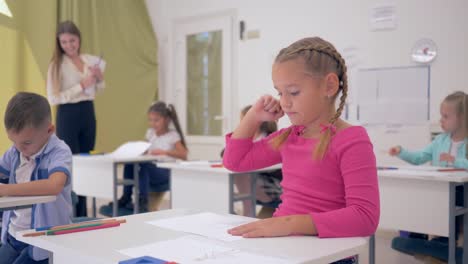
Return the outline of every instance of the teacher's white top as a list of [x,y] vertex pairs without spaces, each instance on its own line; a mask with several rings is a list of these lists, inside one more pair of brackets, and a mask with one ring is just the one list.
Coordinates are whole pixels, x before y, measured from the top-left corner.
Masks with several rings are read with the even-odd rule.
[[83,101],[94,101],[96,92],[104,89],[105,85],[104,81],[99,82],[93,87],[89,87],[84,91],[80,84],[81,80],[90,74],[89,69],[87,69],[98,64],[103,72],[105,67],[105,62],[98,57],[87,54],[81,54],[80,56],[84,64],[84,68],[83,72],[79,71],[68,56],[64,55],[62,63],[60,66],[60,75],[61,77],[59,82],[60,86],[58,95],[54,93],[52,77],[52,65],[49,65],[47,80],[47,93],[50,104],[54,105],[72,103],[77,103]]

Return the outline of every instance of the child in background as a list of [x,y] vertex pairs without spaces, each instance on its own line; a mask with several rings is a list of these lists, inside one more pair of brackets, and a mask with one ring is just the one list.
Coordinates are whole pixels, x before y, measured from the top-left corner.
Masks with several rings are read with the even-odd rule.
[[[364,127],[352,126],[340,118],[348,92],[347,72],[344,60],[332,44],[318,37],[302,39],[281,50],[273,63],[272,76],[274,86],[279,96],[279,100],[267,95],[260,98],[247,113],[233,133],[226,136],[226,147],[223,160],[225,168],[235,171],[253,170],[281,163],[283,173],[281,203],[272,218],[260,220],[233,228],[228,231],[232,235],[247,237],[270,237],[294,235],[316,235],[322,238],[337,237],[371,236],[378,226],[380,210],[376,163],[372,145]],[[262,122],[277,120],[286,113],[293,125],[256,142],[251,140]],[[339,262],[342,263],[355,263],[354,257]],[[335,101],[341,92],[339,106],[335,110]]]
[[[266,204],[277,201],[279,202],[281,193],[282,193],[280,183],[282,179],[282,174],[280,169],[267,173],[262,173],[257,175],[256,188],[256,200],[263,204]],[[274,120],[269,122],[262,122],[252,139],[255,142],[269,135],[277,130],[277,124]],[[251,175],[248,174],[244,175],[237,175],[234,177],[234,181],[239,193],[250,193],[250,179]],[[252,204],[250,200],[243,200],[243,215],[249,215],[252,210]],[[253,106],[249,105],[242,109],[240,119],[242,120],[248,111]],[[263,213],[258,214],[261,218],[265,218]]]
[[[401,159],[414,165],[419,165],[431,161],[433,166],[451,167],[468,169],[467,133],[468,131],[468,95],[460,90],[447,96],[440,105],[440,110],[441,116],[440,123],[441,127],[444,132],[436,137],[427,147],[420,151],[409,151],[400,146],[392,147],[389,151],[390,155],[399,157]],[[448,257],[448,251],[447,247],[448,239],[444,237],[437,237],[431,241],[425,242],[420,239],[427,240],[429,235],[410,232],[408,238],[398,237],[393,239],[392,243],[392,247],[397,250],[405,253],[424,254],[424,252],[418,252],[419,249],[424,248],[432,255],[437,257],[444,256],[443,260],[447,261]],[[456,186],[456,206],[464,206],[463,195],[464,190],[463,186]],[[462,217],[456,217],[456,233],[458,237],[462,222]],[[423,248],[419,245],[424,243]]]
[[0,253],[0,264],[23,263],[48,263],[49,252],[29,245],[15,239],[17,232],[34,228],[67,224],[71,223],[72,212],[71,189],[71,176],[72,154],[69,147],[54,134],[55,129],[51,121],[51,110],[47,99],[37,94],[21,92],[15,95],[9,102],[6,109],[4,123],[8,137],[15,144],[0,158],[0,174],[9,177],[9,183],[4,185],[0,184],[0,196],[56,195],[57,199],[52,202],[32,205],[32,208],[11,210],[3,212]]
[[[150,106],[148,113],[148,119],[150,128],[146,131],[145,139],[151,143],[148,152],[151,155],[164,155],[179,159],[186,160],[188,152],[183,134],[180,126],[175,108],[171,104],[167,105],[163,101],[159,101]],[[139,203],[141,212],[153,211],[157,210],[157,201],[162,195],[155,195],[159,197],[152,197],[150,207],[148,203],[149,187],[153,187],[154,191],[158,194],[168,190],[170,171],[169,169],[159,168],[153,163],[140,163],[139,178],[139,193],[140,191]],[[123,208],[133,209],[132,200],[132,186],[124,186],[124,191],[123,195],[118,202],[118,207]],[[124,169],[124,179],[133,179],[133,165],[126,165]],[[175,125],[176,131],[170,128],[171,121]]]
[[440,109],[441,117],[440,121],[441,127],[444,132],[436,137],[433,142],[421,151],[409,151],[399,146],[392,147],[389,151],[389,155],[396,156],[414,165],[419,165],[431,161],[433,166],[451,167],[468,169],[467,149],[468,103],[468,95],[463,92],[459,91],[447,96],[441,104]]

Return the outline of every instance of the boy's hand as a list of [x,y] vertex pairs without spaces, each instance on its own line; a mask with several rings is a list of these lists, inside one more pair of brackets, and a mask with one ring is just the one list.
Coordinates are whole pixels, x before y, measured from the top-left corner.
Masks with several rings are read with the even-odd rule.
[[391,156],[395,156],[400,154],[401,150],[401,147],[400,146],[396,146],[391,148],[390,147],[389,153]]
[[282,117],[284,113],[281,108],[279,101],[270,95],[264,95],[256,101],[256,102],[248,112],[247,115],[253,115],[258,122],[271,121],[275,121]]
[[444,161],[446,162],[453,163],[455,161],[455,157],[450,155],[449,153],[441,153],[440,156],[440,161]]

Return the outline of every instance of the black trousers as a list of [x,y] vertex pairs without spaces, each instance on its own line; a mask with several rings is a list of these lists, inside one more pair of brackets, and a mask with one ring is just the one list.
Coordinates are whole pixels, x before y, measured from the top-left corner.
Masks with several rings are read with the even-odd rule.
[[[93,101],[82,101],[82,102],[59,105],[57,109],[56,131],[59,138],[65,141],[65,142],[70,148],[73,154],[84,153],[88,153],[94,149],[96,134],[96,121]],[[77,217],[87,216],[86,196],[78,196],[78,201],[75,212]]]

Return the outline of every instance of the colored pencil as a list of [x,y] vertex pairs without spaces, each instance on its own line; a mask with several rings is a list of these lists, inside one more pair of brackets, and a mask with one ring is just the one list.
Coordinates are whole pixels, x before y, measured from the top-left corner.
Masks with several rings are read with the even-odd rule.
[[114,222],[103,224],[102,225],[89,227],[76,229],[64,230],[50,231],[50,234],[46,234],[49,235],[58,235],[74,233],[100,229],[115,227],[120,226],[120,223],[116,221],[117,222]]
[[398,170],[398,168],[396,167],[386,167],[378,166],[377,169],[380,170]]
[[59,231],[63,231],[78,230],[75,232],[90,230],[92,230],[91,228],[103,226],[111,224],[117,224],[126,223],[125,219],[116,220],[114,219],[110,219],[114,221],[110,221],[108,220],[107,222],[101,221],[102,222],[96,221],[84,222],[79,225],[66,225],[54,227],[54,228],[49,230],[37,232],[27,233],[22,236],[27,237],[33,237],[45,235],[53,235],[57,232]]
[[50,226],[37,228],[34,230],[39,231],[44,231],[58,229],[72,227],[84,225],[94,223],[105,223],[117,221],[116,219],[103,219],[105,220],[100,220],[88,221],[70,224],[64,225],[54,226]]
[[439,169],[436,171],[443,172],[450,172],[463,171],[467,171],[466,169],[460,168],[447,168],[445,169]]

